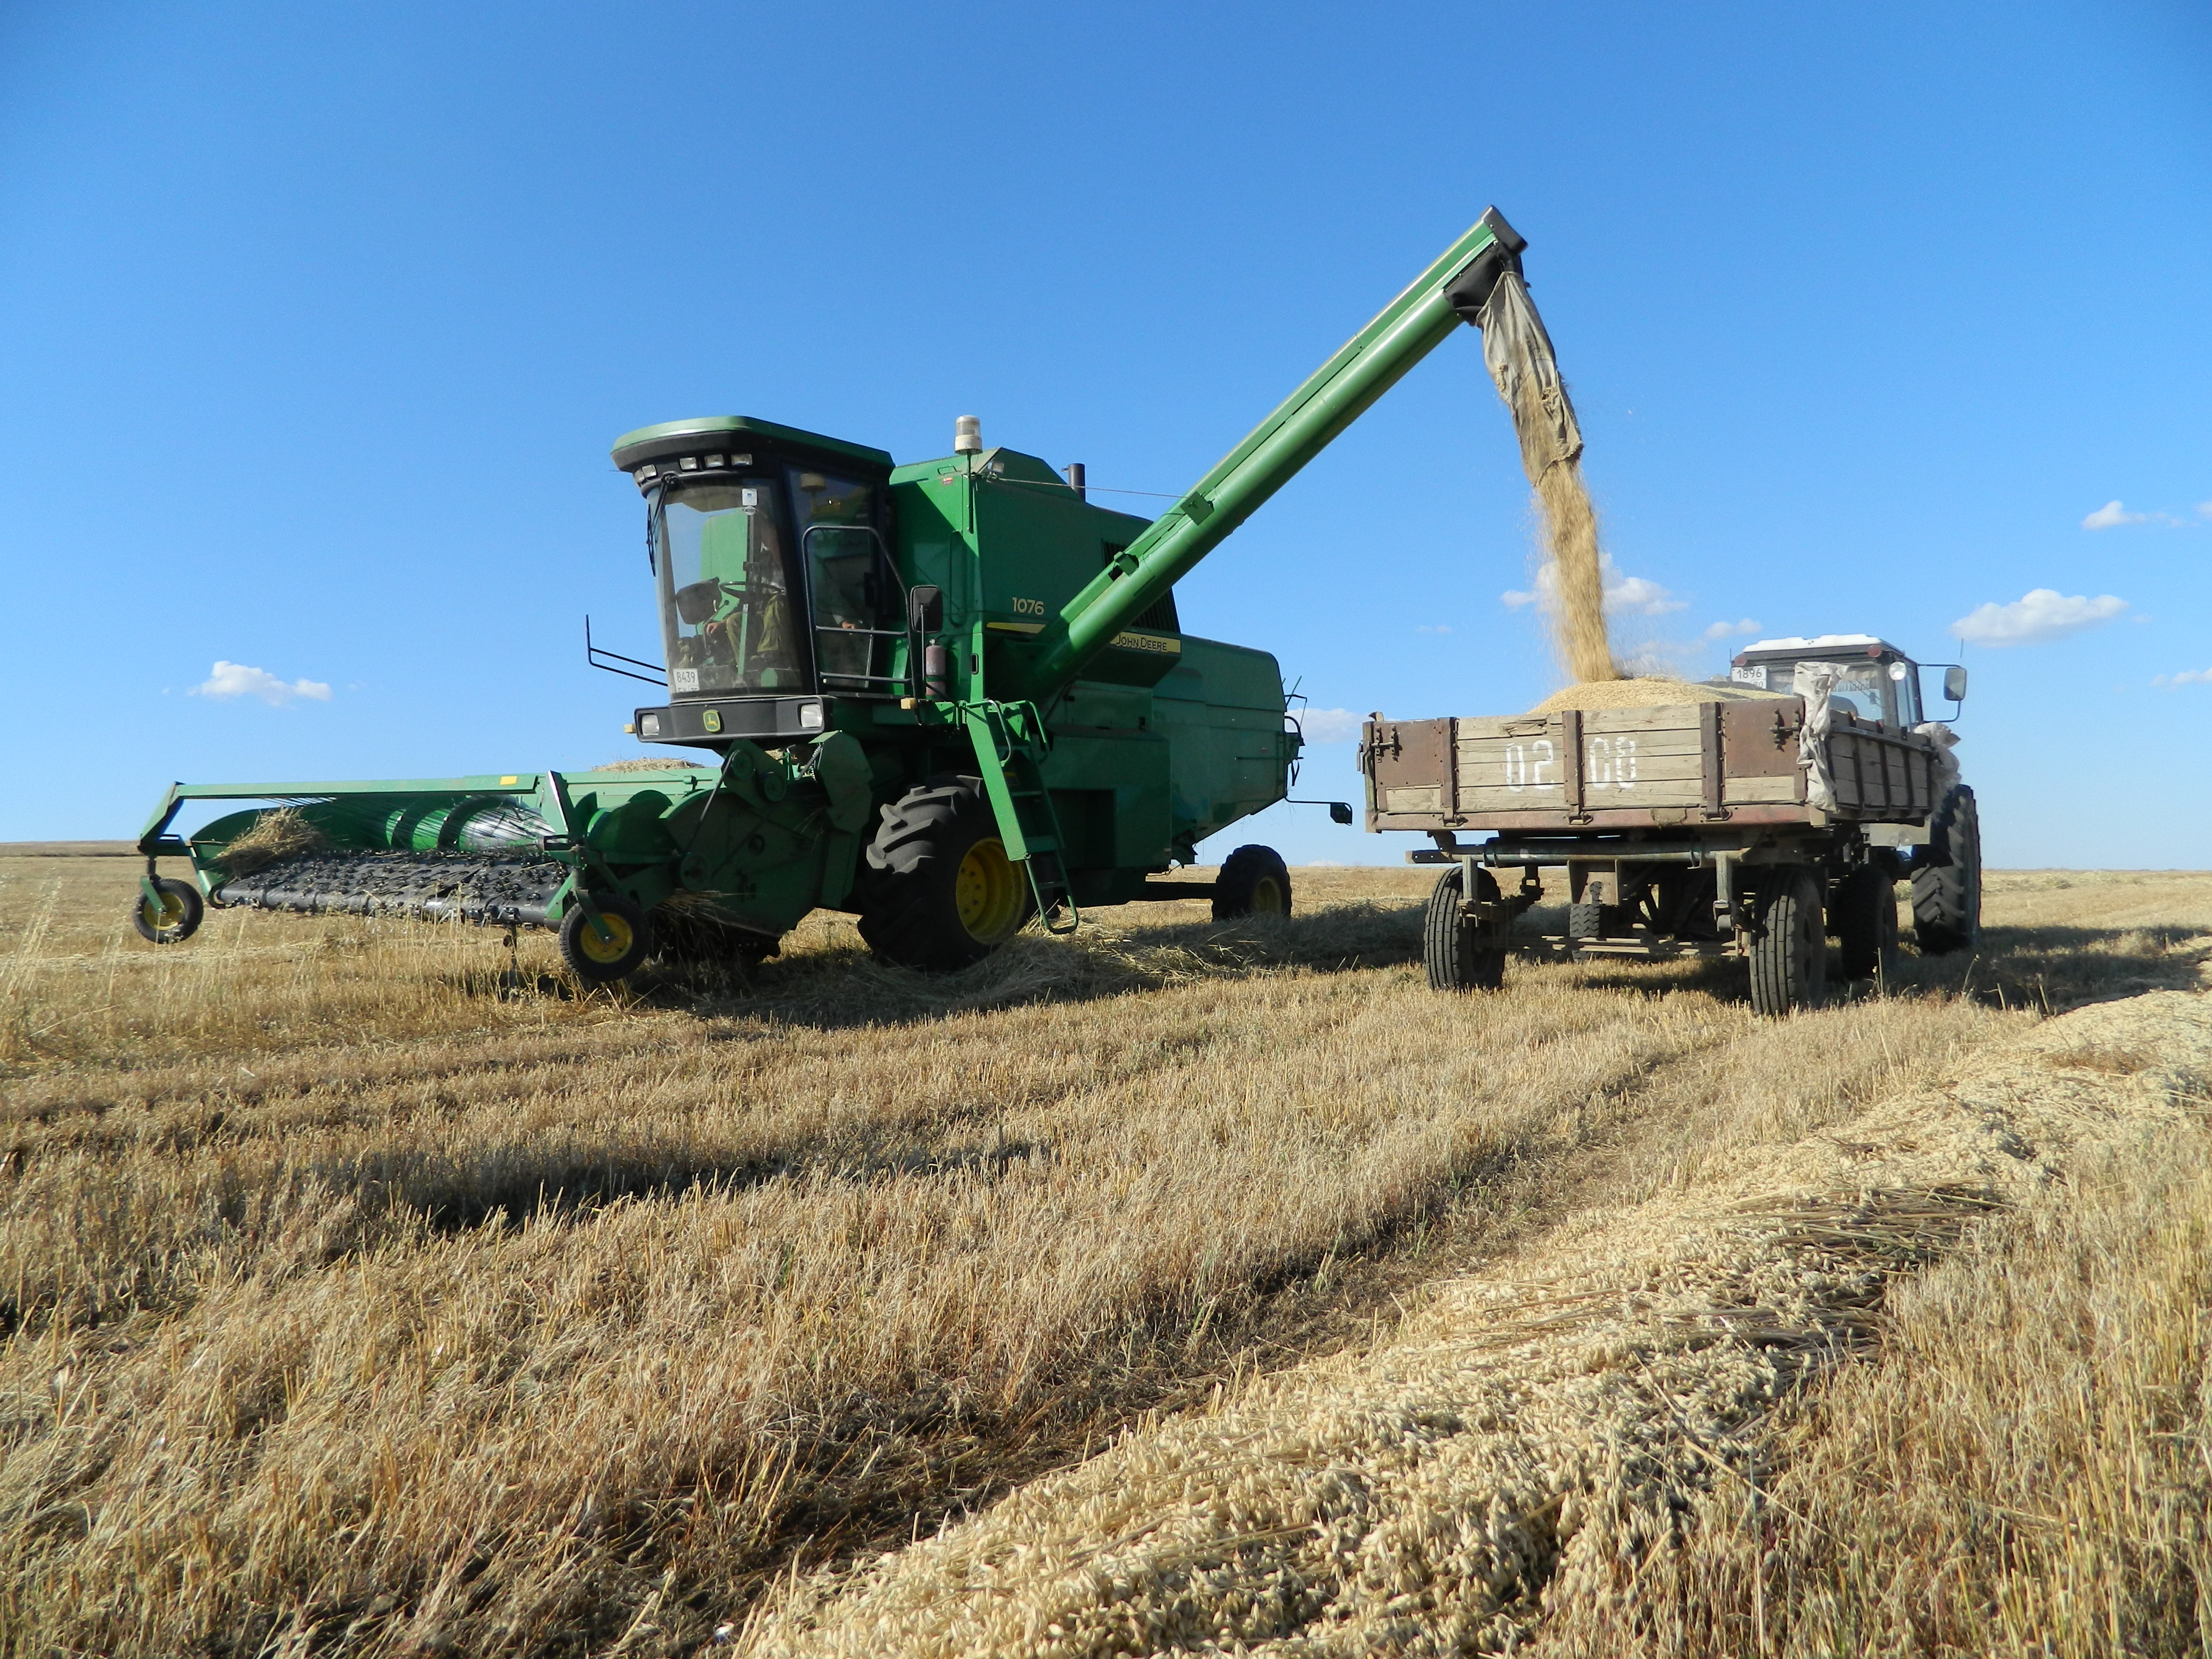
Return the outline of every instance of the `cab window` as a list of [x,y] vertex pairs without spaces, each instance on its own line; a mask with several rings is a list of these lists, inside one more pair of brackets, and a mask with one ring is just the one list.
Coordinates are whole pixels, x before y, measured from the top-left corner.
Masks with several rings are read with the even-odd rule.
[[749,477],[687,483],[669,489],[656,515],[657,568],[670,688],[677,694],[798,690],[803,682],[800,647],[789,594],[793,586],[772,477]]
[[[1785,694],[1794,691],[1798,669],[1816,666],[1834,667],[1839,676],[1831,694],[1832,707],[1868,721],[1881,721],[1893,726],[1917,723],[1917,696],[1905,683],[1891,678],[1891,665],[1862,658],[1844,659],[1808,658],[1793,661],[1769,661],[1735,667],[1730,677],[1734,683]],[[1910,708],[1912,718],[1900,721],[1900,711]]]
[[1887,671],[1892,678],[1895,695],[1896,723],[1901,729],[1909,729],[1923,722],[1917,665],[1899,660],[1888,665]]
[[903,635],[903,592],[878,528],[878,486],[813,468],[792,468],[789,473],[801,553],[810,592],[816,665],[824,690],[889,690],[891,647]]

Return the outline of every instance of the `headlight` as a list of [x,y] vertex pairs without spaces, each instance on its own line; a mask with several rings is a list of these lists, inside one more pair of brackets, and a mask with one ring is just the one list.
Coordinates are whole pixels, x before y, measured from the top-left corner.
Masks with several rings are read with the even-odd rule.
[[823,704],[818,701],[800,703],[798,713],[799,723],[805,729],[819,729],[824,723]]
[[641,714],[639,722],[639,734],[643,738],[649,739],[659,738],[662,723],[659,715],[654,713]]

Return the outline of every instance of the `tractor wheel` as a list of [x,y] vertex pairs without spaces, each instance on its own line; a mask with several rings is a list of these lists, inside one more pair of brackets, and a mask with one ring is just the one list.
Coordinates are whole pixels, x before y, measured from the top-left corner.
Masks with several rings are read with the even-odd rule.
[[191,884],[167,878],[154,878],[153,884],[161,897],[158,907],[142,892],[133,907],[132,922],[141,937],[154,944],[173,944],[189,938],[202,924],[205,906],[200,891]]
[[882,810],[880,822],[866,854],[868,872],[859,930],[874,953],[899,965],[948,971],[980,961],[1014,936],[1030,915],[1033,899],[1024,872],[1009,858],[980,778],[942,775],[927,781]]
[[1895,880],[1887,869],[1869,864],[1853,871],[1836,884],[1832,919],[1840,945],[1841,971],[1845,980],[1886,978],[1893,971],[1898,935]]
[[[1424,957],[1431,989],[1440,991],[1496,990],[1502,982],[1507,953],[1502,942],[1485,939],[1475,921],[1462,912],[1462,868],[1454,867],[1441,873],[1429,900],[1424,921]],[[1494,878],[1486,871],[1476,871],[1475,875],[1477,902],[1495,904],[1501,896]]]
[[1954,788],[1939,805],[1931,820],[1929,843],[1916,855],[1911,885],[1916,942],[1922,955],[1947,954],[1977,947],[1979,939],[1982,872],[1977,806],[1972,788],[1962,785]]
[[560,926],[558,938],[562,957],[578,979],[588,983],[610,983],[624,978],[637,969],[653,951],[652,928],[641,908],[623,895],[593,896],[593,902],[606,928],[605,937],[594,928],[580,906],[571,907]]
[[1213,920],[1224,921],[1255,915],[1289,915],[1291,908],[1291,885],[1287,868],[1281,856],[1272,848],[1256,844],[1237,848],[1224,862],[1213,891]]
[[1776,866],[1765,873],[1759,893],[1750,954],[1750,982],[1753,1007],[1759,1015],[1773,1016],[1819,1005],[1826,989],[1826,944],[1822,902],[1822,883],[1816,871],[1807,866]]

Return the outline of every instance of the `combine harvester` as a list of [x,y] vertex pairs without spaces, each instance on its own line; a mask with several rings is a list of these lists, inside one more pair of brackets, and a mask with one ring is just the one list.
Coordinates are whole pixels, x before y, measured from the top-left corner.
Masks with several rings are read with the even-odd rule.
[[[1037,915],[1058,932],[1073,927],[1079,906],[1204,895],[1206,888],[1148,879],[1194,858],[1196,842],[1286,797],[1302,744],[1273,657],[1182,633],[1172,586],[1462,322],[1474,323],[1525,245],[1493,209],[1161,517],[1151,523],[1089,504],[1079,467],[1064,479],[1036,457],[983,447],[975,421],[961,420],[951,456],[899,466],[882,451],[744,416],[671,422],[628,434],[612,453],[644,495],[666,668],[588,648],[595,665],[666,684],[668,701],[636,710],[629,728],[641,741],[710,751],[714,764],[571,773],[526,771],[431,781],[173,785],[138,841],[148,862],[133,919],[157,943],[188,939],[209,902],[302,911],[411,915],[557,929],[563,957],[580,979],[617,981],[660,950],[757,960],[814,908],[854,912],[872,949],[898,963],[950,969],[981,959]],[[1256,845],[1233,852],[1212,890],[1217,916],[1289,909],[1291,888],[1280,857]],[[188,802],[260,802],[179,837],[170,829]],[[159,875],[163,856],[191,860],[191,883]]]

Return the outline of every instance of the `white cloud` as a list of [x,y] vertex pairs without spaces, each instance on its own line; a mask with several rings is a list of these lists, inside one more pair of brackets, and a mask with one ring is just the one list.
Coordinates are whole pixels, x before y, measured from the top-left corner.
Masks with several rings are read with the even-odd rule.
[[1734,623],[1723,620],[1713,623],[1705,629],[1702,636],[1706,641],[1716,642],[1735,637],[1753,637],[1762,631],[1763,624],[1753,619],[1744,618]]
[[[1623,575],[1608,553],[1601,558],[1604,609],[1610,617],[1628,615],[1655,617],[1685,609],[1689,602],[1676,598],[1661,584],[1643,577]],[[1519,610],[1534,604],[1548,609],[1555,603],[1558,580],[1555,565],[1548,560],[1539,568],[1533,591],[1509,591],[1500,595],[1502,603],[1510,609]]]
[[218,659],[214,665],[210,679],[189,690],[191,695],[227,700],[252,695],[275,707],[301,698],[328,702],[332,695],[330,684],[302,678],[288,684],[263,669]]
[[2153,678],[2152,684],[2160,686],[2178,686],[2190,684],[2212,684],[2212,666],[2201,670],[2182,671],[2172,675],[2159,675]]
[[1328,744],[1352,740],[1359,735],[1364,717],[1346,709],[1310,709],[1298,716],[1306,742],[1310,744]]
[[2119,500],[2115,499],[2084,517],[2080,526],[2087,531],[2097,531],[2145,521],[2148,514],[2126,512]]
[[[1656,616],[1687,608],[1687,601],[1676,599],[1667,588],[1648,579],[1627,575],[1607,585],[1605,591],[1605,606],[1609,613]],[[1617,575],[1607,561],[1607,575]]]
[[2066,597],[2050,588],[2037,588],[2010,604],[1985,603],[1950,625],[1950,632],[1966,643],[1996,647],[2048,642],[2098,626],[2127,611],[2127,602],[2112,595]]
[[[2081,520],[2082,529],[2094,531],[2130,525],[2150,524],[2170,529],[2185,528],[2191,521],[2166,511],[2131,512],[2125,509],[2120,501],[2113,500]],[[2199,503],[2196,510],[2199,519],[2212,519],[2212,502]]]

